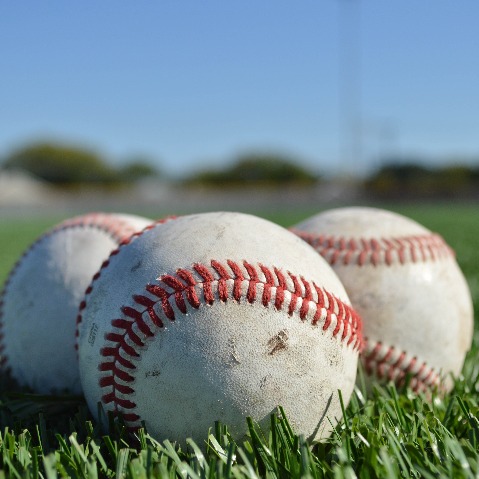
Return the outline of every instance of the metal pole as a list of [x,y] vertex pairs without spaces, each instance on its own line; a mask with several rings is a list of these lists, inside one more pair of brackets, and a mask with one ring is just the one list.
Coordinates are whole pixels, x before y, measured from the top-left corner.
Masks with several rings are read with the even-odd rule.
[[360,0],[339,0],[339,110],[340,132],[339,136],[340,142],[339,148],[340,156],[340,174],[347,177],[353,176],[363,168],[362,159],[362,138],[361,89],[360,73],[361,65],[360,59],[361,55],[360,30]]

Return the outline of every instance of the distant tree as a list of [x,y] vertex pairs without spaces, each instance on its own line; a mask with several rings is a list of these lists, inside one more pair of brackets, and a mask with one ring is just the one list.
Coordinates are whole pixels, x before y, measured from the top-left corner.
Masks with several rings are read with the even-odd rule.
[[395,162],[398,160],[391,160],[370,176],[366,181],[366,186],[369,192],[384,196],[396,196],[420,191],[425,192],[429,191],[432,186],[432,180],[434,175],[433,171],[412,161],[404,162]]
[[128,182],[133,181],[137,181],[149,177],[160,177],[160,171],[151,164],[148,160],[138,158],[131,160],[125,165],[120,169],[119,173],[124,181]]
[[477,184],[479,183],[479,166],[476,166],[471,169],[471,171],[472,177],[474,182]]
[[69,185],[83,183],[113,183],[119,180],[117,171],[94,152],[79,147],[49,142],[42,142],[33,144],[19,149],[11,153],[5,160],[3,166],[7,169],[18,169],[28,172],[37,177],[55,185]]
[[269,183],[282,184],[295,183],[297,184],[314,183],[318,178],[296,162],[288,158],[277,157],[272,155],[247,155],[239,158],[230,170],[233,175],[239,182],[248,183]]
[[290,158],[272,154],[247,154],[237,158],[232,165],[222,170],[209,170],[200,172],[187,179],[188,184],[200,184],[208,186],[229,186],[252,185],[258,186],[279,185],[311,185],[318,181],[318,176],[309,171],[303,167],[296,161]]
[[437,172],[437,186],[440,193],[448,195],[457,195],[458,193],[465,192],[473,188],[478,183],[473,169],[468,166],[456,164],[457,165],[449,165],[439,169]]
[[479,170],[457,163],[440,167],[427,168],[411,161],[405,163],[392,163],[385,165],[372,175],[366,182],[367,191],[385,197],[400,197],[410,195],[424,197],[445,197],[469,194],[479,186]]
[[378,171],[377,176],[390,177],[398,181],[407,182],[412,182],[429,175],[432,170],[423,166],[420,164],[412,161],[397,163],[393,161],[386,164]]

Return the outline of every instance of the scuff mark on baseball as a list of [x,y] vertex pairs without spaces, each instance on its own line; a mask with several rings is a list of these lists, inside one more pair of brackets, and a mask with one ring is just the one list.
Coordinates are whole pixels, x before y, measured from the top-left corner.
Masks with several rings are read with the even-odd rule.
[[[247,431],[246,417],[250,416],[267,429],[271,414],[282,404],[295,431],[315,439],[325,438],[342,415],[337,391],[341,389],[345,402],[349,399],[355,384],[358,355],[363,343],[360,318],[352,308],[343,286],[333,270],[313,249],[289,231],[268,221],[250,215],[222,212],[188,215],[147,230],[113,257],[87,289],[78,326],[78,349],[83,390],[92,414],[97,415],[97,402],[101,401],[105,411],[122,415],[127,426],[134,432],[144,422],[150,434],[160,440],[167,438],[184,443],[188,436],[199,442],[217,419],[227,425],[235,439],[242,439]],[[87,340],[93,323],[99,325],[94,344]],[[140,258],[145,259],[139,269],[131,269]],[[150,375],[150,371],[162,371],[158,376]]]

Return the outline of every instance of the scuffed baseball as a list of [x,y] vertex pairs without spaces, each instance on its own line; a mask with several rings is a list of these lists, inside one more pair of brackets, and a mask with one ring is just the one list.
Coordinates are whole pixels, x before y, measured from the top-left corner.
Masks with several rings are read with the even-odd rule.
[[0,297],[0,346],[1,370],[8,373],[22,386],[27,386],[35,392],[45,394],[59,392],[81,393],[75,343],[76,321],[79,304],[92,277],[112,250],[134,233],[151,224],[151,220],[133,215],[92,213],[65,220],[43,235],[29,247],[11,271]]
[[82,305],[78,341],[81,382],[91,412],[96,417],[100,400],[105,411],[122,415],[128,427],[135,431],[144,420],[148,431],[159,440],[167,438],[181,442],[190,437],[199,442],[217,420],[227,424],[235,438],[240,439],[247,433],[246,417],[250,416],[266,428],[277,405],[282,405],[295,430],[312,439],[324,438],[341,416],[338,388],[347,403],[355,383],[358,353],[362,343],[361,321],[350,307],[348,296],[334,272],[316,252],[292,233],[266,220],[240,213],[206,213],[181,217],[148,230],[110,257],[108,266],[102,268],[88,289]]
[[471,347],[473,328],[473,310],[471,296],[465,279],[456,262],[454,253],[441,237],[411,219],[389,211],[374,208],[352,207],[333,209],[316,215],[293,227],[293,231],[315,248],[330,264],[341,279],[355,308],[363,318],[366,347],[361,357],[366,370],[372,379],[384,382],[392,380],[401,386],[409,376],[412,389],[425,391],[437,386],[449,391],[453,384],[452,377],[460,374],[466,353]]

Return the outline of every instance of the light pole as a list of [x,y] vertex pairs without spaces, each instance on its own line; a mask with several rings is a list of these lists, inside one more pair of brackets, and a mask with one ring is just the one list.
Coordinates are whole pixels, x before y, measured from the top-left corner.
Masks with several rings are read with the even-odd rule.
[[360,0],[339,0],[338,30],[339,34],[339,140],[340,174],[349,178],[362,169],[362,133],[361,90],[361,36],[360,19],[361,9]]

